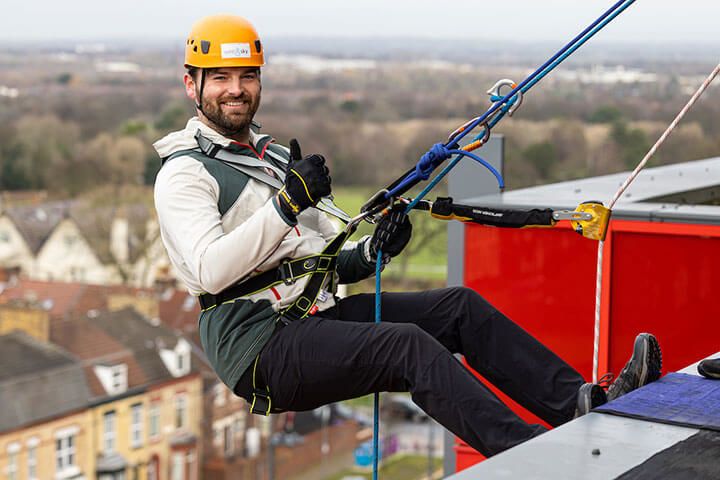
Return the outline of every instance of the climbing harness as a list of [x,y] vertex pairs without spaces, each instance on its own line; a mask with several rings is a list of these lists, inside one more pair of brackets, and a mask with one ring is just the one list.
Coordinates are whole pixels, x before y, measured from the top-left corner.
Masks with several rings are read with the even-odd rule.
[[[619,199],[639,174],[653,155],[675,129],[680,122],[720,72],[720,64],[718,64],[701,85],[671,123],[646,154],[640,162],[614,195],[607,208],[608,212],[611,211]],[[596,287],[594,335],[593,350],[593,382],[597,383],[599,364],[599,346],[601,334],[600,328],[602,287],[602,275],[604,244],[605,235],[603,235],[598,245]]]
[[[231,303],[241,298],[250,296],[272,288],[280,284],[293,285],[298,279],[307,278],[303,293],[290,305],[279,312],[275,321],[286,325],[293,321],[312,315],[317,311],[316,301],[325,294],[324,289],[326,285],[332,284],[338,255],[342,247],[365,215],[352,219],[332,202],[332,198],[324,198],[314,207],[337,218],[347,224],[345,229],[336,235],[325,247],[321,253],[282,262],[278,267],[239,281],[217,294],[204,293],[199,296],[199,302],[203,311],[212,309],[223,303]],[[198,130],[194,136],[199,148],[179,151],[163,159],[163,164],[175,158],[186,155],[194,157],[210,157],[250,177],[279,191],[283,186],[288,160],[279,155],[268,150],[264,150],[274,161],[265,161],[239,153],[242,148],[232,144],[225,146],[214,143]],[[257,389],[255,374],[258,357],[256,357],[253,373],[253,387],[251,412],[255,414],[268,415],[271,411],[271,402],[269,389]]]
[[[248,176],[277,190],[283,187],[288,160],[279,155],[266,151],[280,166],[274,165],[270,162],[232,152],[233,145],[225,146],[214,143],[198,130],[194,135],[201,152],[207,156],[216,159]],[[346,223],[351,219],[348,215],[334,204],[331,197],[324,197],[314,207]],[[276,176],[265,173],[264,169],[270,169]],[[170,158],[187,153],[183,151],[172,155]]]

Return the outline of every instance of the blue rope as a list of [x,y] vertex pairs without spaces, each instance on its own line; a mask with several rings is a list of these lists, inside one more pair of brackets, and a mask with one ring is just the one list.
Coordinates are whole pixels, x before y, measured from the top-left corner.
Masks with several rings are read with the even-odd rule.
[[502,190],[504,187],[504,181],[502,176],[493,166],[483,159],[471,153],[460,150],[450,150],[448,153],[458,155],[422,190],[420,194],[413,199],[408,205],[405,212],[409,213],[417,204],[420,201],[450,172],[461,159],[464,156],[470,157],[480,163],[493,173],[498,181],[499,188]]
[[[379,446],[379,399],[380,395],[376,392],[374,395],[374,415],[373,438],[373,480],[378,480]],[[376,283],[375,306],[375,323],[381,323],[381,285],[382,257],[382,252],[378,249],[376,264]]]
[[[596,34],[633,4],[637,0],[625,0],[625,3],[589,31],[581,40],[550,64],[539,74],[520,89],[523,94],[530,90],[534,86],[542,80],[545,76],[576,51]],[[515,97],[505,106],[488,124],[473,140],[474,141],[483,138],[487,129],[491,129],[504,117],[512,103],[514,103]],[[492,101],[496,101],[502,104],[506,97],[502,98],[491,98]]]
[[[482,132],[474,140],[482,139],[508,112],[512,104],[516,101],[518,92],[526,93],[560,64],[637,0],[619,0],[599,18],[579,34],[539,68],[502,98],[491,98],[495,103],[482,115],[469,124],[463,131],[443,144],[435,144],[420,160],[413,171],[408,174],[393,188],[386,193],[385,198],[389,199],[405,192],[419,181],[428,179],[432,172],[443,162],[455,154],[455,157],[421,192],[406,208],[406,213],[410,212],[456,165],[465,155],[484,165],[497,179],[500,189],[504,189],[504,181],[501,174],[487,162],[478,156],[458,149],[459,141],[479,125],[486,123]],[[379,393],[374,394],[374,403],[373,480],[378,480],[379,442]],[[375,323],[381,323],[381,283],[382,253],[378,250],[376,265],[376,282]]]
[[[637,0],[619,0],[599,18],[579,34],[539,68],[503,97],[493,104],[485,113],[468,124],[464,130],[444,144],[445,150],[456,149],[459,145],[459,141],[479,125],[487,122],[485,129],[476,139],[480,138],[503,118],[512,104],[517,100],[516,95],[520,92],[525,93],[609,23]],[[394,197],[402,194],[421,180],[426,180],[431,172],[448,157],[442,158],[439,162],[425,156],[433,157],[437,152],[432,151],[440,144],[436,144],[433,148],[425,154],[414,170],[409,173],[394,187],[387,193],[386,198]]]
[[[598,31],[637,0],[620,0],[609,9],[605,13],[589,26],[585,29],[515,88],[508,93],[503,99],[496,103],[481,116],[468,125],[468,127],[454,138],[446,143],[446,146],[451,147],[456,146],[461,139],[477,126],[481,124],[499,109],[520,91],[526,92],[529,88],[555,68],[558,65],[569,55],[564,54],[570,50],[574,51],[585,43]],[[524,88],[535,80],[539,76],[541,77],[526,89]],[[595,28],[602,23],[602,27],[595,30]],[[606,23],[604,21],[612,16]],[[617,11],[617,15],[611,16]]]

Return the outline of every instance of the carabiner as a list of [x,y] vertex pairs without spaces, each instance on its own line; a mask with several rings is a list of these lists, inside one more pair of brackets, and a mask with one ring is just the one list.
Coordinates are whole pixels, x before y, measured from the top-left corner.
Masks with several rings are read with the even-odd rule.
[[[502,87],[510,87],[511,90],[517,88],[517,84],[513,81],[509,79],[501,79],[492,87],[487,92],[492,103],[498,102],[504,98],[504,95],[500,91]],[[523,94],[520,89],[515,95],[505,103],[509,106],[507,113],[510,117],[522,103],[523,99]]]

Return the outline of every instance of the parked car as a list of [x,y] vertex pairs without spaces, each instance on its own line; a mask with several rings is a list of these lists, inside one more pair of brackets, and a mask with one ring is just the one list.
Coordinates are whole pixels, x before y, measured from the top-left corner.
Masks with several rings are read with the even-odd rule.
[[428,420],[428,415],[419,407],[414,403],[410,397],[398,394],[388,396],[381,401],[381,409],[386,415],[400,419],[419,422],[423,422]]

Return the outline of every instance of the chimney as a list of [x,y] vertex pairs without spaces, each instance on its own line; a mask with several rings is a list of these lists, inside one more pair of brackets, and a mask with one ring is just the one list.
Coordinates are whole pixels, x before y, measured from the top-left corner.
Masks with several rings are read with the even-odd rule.
[[126,264],[129,260],[129,223],[127,219],[123,214],[116,215],[112,222],[111,231],[110,246],[112,255],[119,264]]

